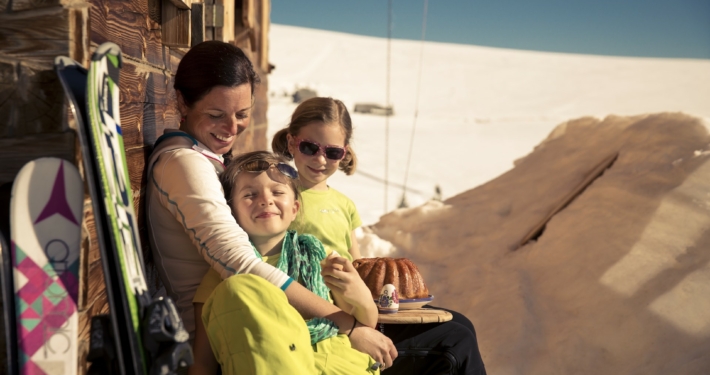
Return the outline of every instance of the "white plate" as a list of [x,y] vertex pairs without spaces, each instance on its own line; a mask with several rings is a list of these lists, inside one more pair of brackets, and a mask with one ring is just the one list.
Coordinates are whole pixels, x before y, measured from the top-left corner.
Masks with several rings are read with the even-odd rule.
[[[430,303],[434,299],[434,295],[430,295],[426,298],[412,299],[399,299],[399,309],[402,310],[418,309]],[[378,304],[378,300],[375,300],[375,303]]]

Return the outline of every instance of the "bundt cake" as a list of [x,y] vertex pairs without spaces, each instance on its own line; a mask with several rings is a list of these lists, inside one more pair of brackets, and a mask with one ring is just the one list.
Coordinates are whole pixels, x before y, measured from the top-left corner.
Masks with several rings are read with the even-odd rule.
[[400,299],[406,299],[425,298],[429,296],[429,292],[420,273],[416,265],[408,259],[404,258],[392,258],[384,257],[382,258],[362,258],[354,261],[353,264],[369,289],[374,299],[378,299],[383,285],[388,284],[393,284],[397,291]]

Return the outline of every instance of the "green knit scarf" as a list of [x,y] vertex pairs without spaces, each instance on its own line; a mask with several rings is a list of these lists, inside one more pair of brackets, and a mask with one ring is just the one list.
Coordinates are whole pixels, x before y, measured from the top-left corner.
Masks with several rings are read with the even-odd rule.
[[[276,267],[284,272],[297,282],[301,283],[308,289],[325,300],[329,300],[329,289],[325,284],[322,277],[320,263],[326,256],[322,243],[312,235],[298,235],[294,230],[288,230],[284,238],[280,258]],[[306,321],[309,331],[312,345],[323,340],[338,334],[339,327],[331,320],[324,318],[314,318]],[[255,253],[259,258],[263,259],[260,253],[254,248]]]

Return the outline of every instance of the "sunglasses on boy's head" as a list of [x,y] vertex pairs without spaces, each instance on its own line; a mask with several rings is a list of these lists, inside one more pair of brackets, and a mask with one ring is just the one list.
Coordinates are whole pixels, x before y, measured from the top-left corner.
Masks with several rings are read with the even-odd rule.
[[324,156],[328,159],[336,161],[343,159],[345,155],[346,151],[344,148],[336,146],[323,146],[313,141],[296,138],[296,141],[298,145],[298,150],[303,154],[309,156],[317,155],[319,152],[323,152]]
[[293,179],[298,179],[298,173],[295,168],[286,163],[281,162],[277,163],[270,163],[266,161],[262,160],[250,162],[242,165],[237,172],[238,173],[242,171],[252,172],[259,173],[269,170],[271,166],[275,166],[277,170],[286,176]]

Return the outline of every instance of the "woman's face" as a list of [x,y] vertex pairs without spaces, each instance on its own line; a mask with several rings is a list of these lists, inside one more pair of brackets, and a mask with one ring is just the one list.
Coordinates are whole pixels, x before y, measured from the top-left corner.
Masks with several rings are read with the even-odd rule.
[[182,97],[178,91],[178,101],[180,113],[185,119],[180,128],[205,145],[213,152],[220,155],[230,151],[237,136],[247,128],[250,122],[252,100],[250,84],[246,83],[236,87],[216,86],[211,90],[200,100],[194,103],[192,107],[187,107]]
[[279,235],[283,235],[295,218],[300,206],[299,202],[295,200],[295,194],[290,185],[284,183],[287,178],[272,166],[268,171],[259,173],[243,171],[237,175],[230,205],[238,223],[247,233],[252,241],[257,241],[270,238]]
[[299,179],[303,187],[308,189],[323,190],[327,190],[327,179],[337,171],[340,160],[334,160],[326,158],[322,150],[314,155],[305,155],[299,151],[298,141],[307,140],[318,144],[324,147],[329,146],[345,147],[345,135],[341,127],[337,124],[326,124],[319,122],[315,122],[302,127],[296,137],[288,136],[288,148],[291,155],[293,155],[294,161],[299,173]]

